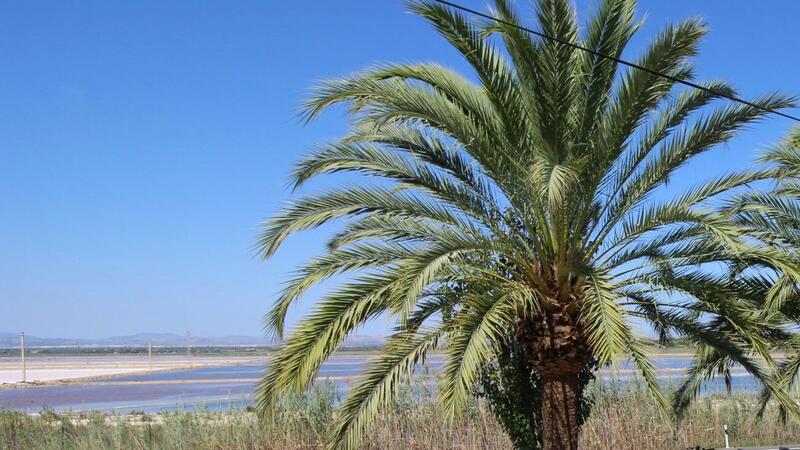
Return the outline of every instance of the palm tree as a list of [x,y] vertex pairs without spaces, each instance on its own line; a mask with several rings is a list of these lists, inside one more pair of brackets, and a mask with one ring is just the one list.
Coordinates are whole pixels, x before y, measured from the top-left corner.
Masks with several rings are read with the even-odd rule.
[[[795,414],[797,408],[757,361],[771,360],[751,304],[742,298],[705,290],[721,281],[717,271],[698,261],[730,263],[751,251],[779,266],[775,252],[750,245],[727,215],[712,208],[714,201],[751,182],[775,177],[774,170],[742,171],[715,178],[674,195],[666,187],[672,174],[698,156],[731,139],[739,129],[764,117],[764,109],[791,107],[792,98],[772,94],[751,100],[760,107],[718,102],[717,95],[701,90],[681,90],[674,81],[643,71],[621,69],[614,61],[531,36],[513,26],[520,21],[507,0],[496,0],[495,13],[503,22],[477,23],[431,0],[410,3],[462,55],[474,72],[467,78],[436,64],[388,64],[321,85],[304,106],[309,122],[332,104],[347,104],[355,124],[344,138],[321,147],[299,162],[292,175],[295,188],[324,173],[351,172],[367,176],[363,181],[297,199],[264,225],[257,246],[264,259],[272,255],[289,235],[335,221],[343,228],[329,240],[328,251],[304,265],[288,283],[265,319],[268,329],[282,339],[287,310],[311,287],[333,276],[345,276],[339,288],[326,295],[284,341],[257,388],[259,412],[268,414],[284,392],[305,390],[322,364],[353,330],[381,314],[396,318],[397,327],[381,354],[339,407],[330,447],[354,448],[372,420],[431,348],[445,348],[447,360],[437,391],[445,412],[458,414],[487,362],[509,337],[509,329],[542,383],[542,441],[545,449],[575,449],[578,444],[577,406],[581,390],[580,373],[588,367],[608,366],[621,357],[631,358],[657,403],[666,412],[669,403],[659,387],[643,341],[634,330],[636,321],[648,323],[662,335],[684,335],[746,368],[773,389],[773,395]],[[604,0],[582,33],[567,0],[539,0],[536,12],[540,30],[547,35],[619,57],[638,28],[633,0]],[[705,31],[702,21],[690,19],[661,31],[636,63],[683,80],[693,78],[692,58]],[[723,81],[704,84],[716,93],[733,93]],[[469,286],[458,295],[440,295],[446,286]]]
[[[794,267],[800,267],[800,127],[793,130],[783,141],[764,152],[759,163],[771,166],[775,172],[775,186],[769,190],[753,188],[734,196],[727,201],[723,209],[751,240],[782,253],[776,260],[781,265],[775,265],[757,258],[743,258],[738,261],[736,284],[740,296],[746,297],[764,311],[762,319],[768,340],[776,351],[784,351],[787,356],[775,369],[781,390],[788,392],[796,392],[800,386],[800,334],[796,331],[800,322],[800,280]],[[716,361],[708,360],[696,365],[707,371],[713,371],[712,366],[729,366],[731,362],[717,356]],[[768,386],[762,391],[762,412],[773,395]],[[785,417],[786,411],[782,406],[781,411]]]

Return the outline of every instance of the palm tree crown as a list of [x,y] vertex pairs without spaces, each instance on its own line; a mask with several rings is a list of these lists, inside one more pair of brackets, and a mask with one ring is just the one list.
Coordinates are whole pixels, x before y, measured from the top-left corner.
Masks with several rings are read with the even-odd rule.
[[[507,0],[497,0],[494,13],[503,23],[475,23],[444,6],[425,0],[411,3],[411,9],[428,20],[447,41],[461,53],[474,72],[469,78],[436,64],[388,64],[349,77],[324,83],[304,106],[308,121],[333,104],[348,104],[355,123],[348,135],[317,150],[299,162],[292,175],[295,188],[318,175],[351,171],[369,177],[362,182],[299,198],[266,223],[257,245],[264,258],[273,254],[290,234],[337,220],[344,226],[329,242],[328,251],[300,268],[266,317],[268,328],[282,338],[287,309],[310,287],[335,275],[350,274],[338,289],[326,295],[283,343],[258,388],[259,409],[266,414],[285,390],[303,390],[315,377],[320,365],[354,329],[382,314],[397,318],[397,328],[381,355],[340,406],[331,446],[354,447],[381,405],[390,401],[400,383],[433,347],[446,347],[447,361],[438,391],[444,408],[457,414],[496,345],[512,333],[551,394],[574,394],[574,375],[590,364],[607,365],[619,357],[630,357],[660,405],[667,408],[642,342],[632,328],[634,321],[648,321],[657,332],[686,335],[763,376],[751,352],[770,357],[744,300],[703,290],[720,280],[721,274],[697,262],[729,262],[747,251],[766,261],[774,255],[741,238],[736,224],[712,202],[747,183],[776,176],[772,169],[742,171],[711,179],[664,201],[658,195],[675,171],[765,115],[759,108],[722,102],[704,90],[680,90],[673,81],[641,71],[620,69],[614,61],[531,36],[510,25],[520,21]],[[542,33],[619,58],[639,25],[634,19],[634,0],[604,0],[582,31],[567,0],[539,0],[536,12]],[[690,19],[661,31],[636,63],[680,79],[693,79],[692,59],[706,30],[700,20]],[[545,426],[550,448],[571,448],[577,435],[570,424],[571,406],[545,401]],[[752,101],[764,109],[789,108],[793,99],[770,94]],[[460,295],[442,295],[443,286],[471,286]],[[704,83],[716,92],[733,93],[725,82]]]

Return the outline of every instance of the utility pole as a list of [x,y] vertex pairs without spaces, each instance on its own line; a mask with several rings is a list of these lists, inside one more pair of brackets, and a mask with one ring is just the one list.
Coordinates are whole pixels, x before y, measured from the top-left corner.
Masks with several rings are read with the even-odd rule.
[[190,335],[190,331],[187,330],[187,342],[186,346],[187,350],[187,357],[191,357]]
[[729,441],[728,428],[727,424],[725,424],[723,425],[724,437],[724,441],[725,447],[723,447],[727,449],[730,448]]
[[151,372],[153,367],[152,364],[152,340],[149,340],[148,343],[148,354],[149,370],[151,370]]
[[26,368],[25,351],[24,336],[24,332],[20,332],[20,352],[21,356],[22,374],[22,382],[26,384]]

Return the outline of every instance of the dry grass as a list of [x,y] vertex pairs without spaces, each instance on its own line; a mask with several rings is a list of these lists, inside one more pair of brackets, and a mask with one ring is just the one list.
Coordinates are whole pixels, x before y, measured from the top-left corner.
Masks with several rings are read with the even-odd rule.
[[[316,449],[322,445],[327,427],[332,417],[335,395],[331,388],[320,388],[306,395],[288,399],[271,422],[259,423],[252,412],[244,411],[221,413],[208,412],[149,415],[105,416],[98,414],[87,416],[46,413],[36,417],[10,412],[0,413],[0,448],[10,449]],[[797,423],[781,424],[774,409],[768,410],[766,418],[759,422],[755,416],[755,398],[751,396],[717,397],[704,398],[694,405],[683,422],[673,429],[666,424],[639,387],[620,390],[596,389],[593,415],[583,429],[582,440],[584,449],[661,449],[722,447],[722,424],[728,424],[732,444],[739,446],[800,442],[800,427]],[[451,423],[442,417],[431,397],[418,391],[406,395],[375,422],[364,449],[502,449],[510,447],[509,441],[487,408],[479,402],[472,404],[464,418]]]
[[757,398],[753,395],[713,396],[699,399],[690,409],[683,420],[672,427],[661,416],[645,392],[640,389],[606,392],[596,396],[596,402],[589,420],[583,429],[581,439],[584,448],[591,449],[626,448],[659,449],[711,448],[723,446],[723,425],[727,425],[732,446],[753,446],[800,443],[800,425],[795,421],[781,422],[775,407],[768,408],[763,419],[757,419]]

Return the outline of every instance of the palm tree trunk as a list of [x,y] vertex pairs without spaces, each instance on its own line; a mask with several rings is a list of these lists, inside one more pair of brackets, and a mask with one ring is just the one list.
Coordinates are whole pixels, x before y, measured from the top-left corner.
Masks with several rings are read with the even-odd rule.
[[542,396],[542,441],[544,450],[577,450],[579,429],[577,413],[578,395],[577,391],[579,382],[577,373],[555,377],[543,377]]
[[576,312],[568,309],[569,304],[559,304],[554,301],[561,309],[530,317],[524,317],[518,321],[515,338],[525,351],[530,364],[541,378],[542,382],[541,414],[542,424],[542,442],[544,450],[577,450],[580,425],[578,414],[578,406],[582,389],[581,374],[593,357],[586,339],[586,334]]

